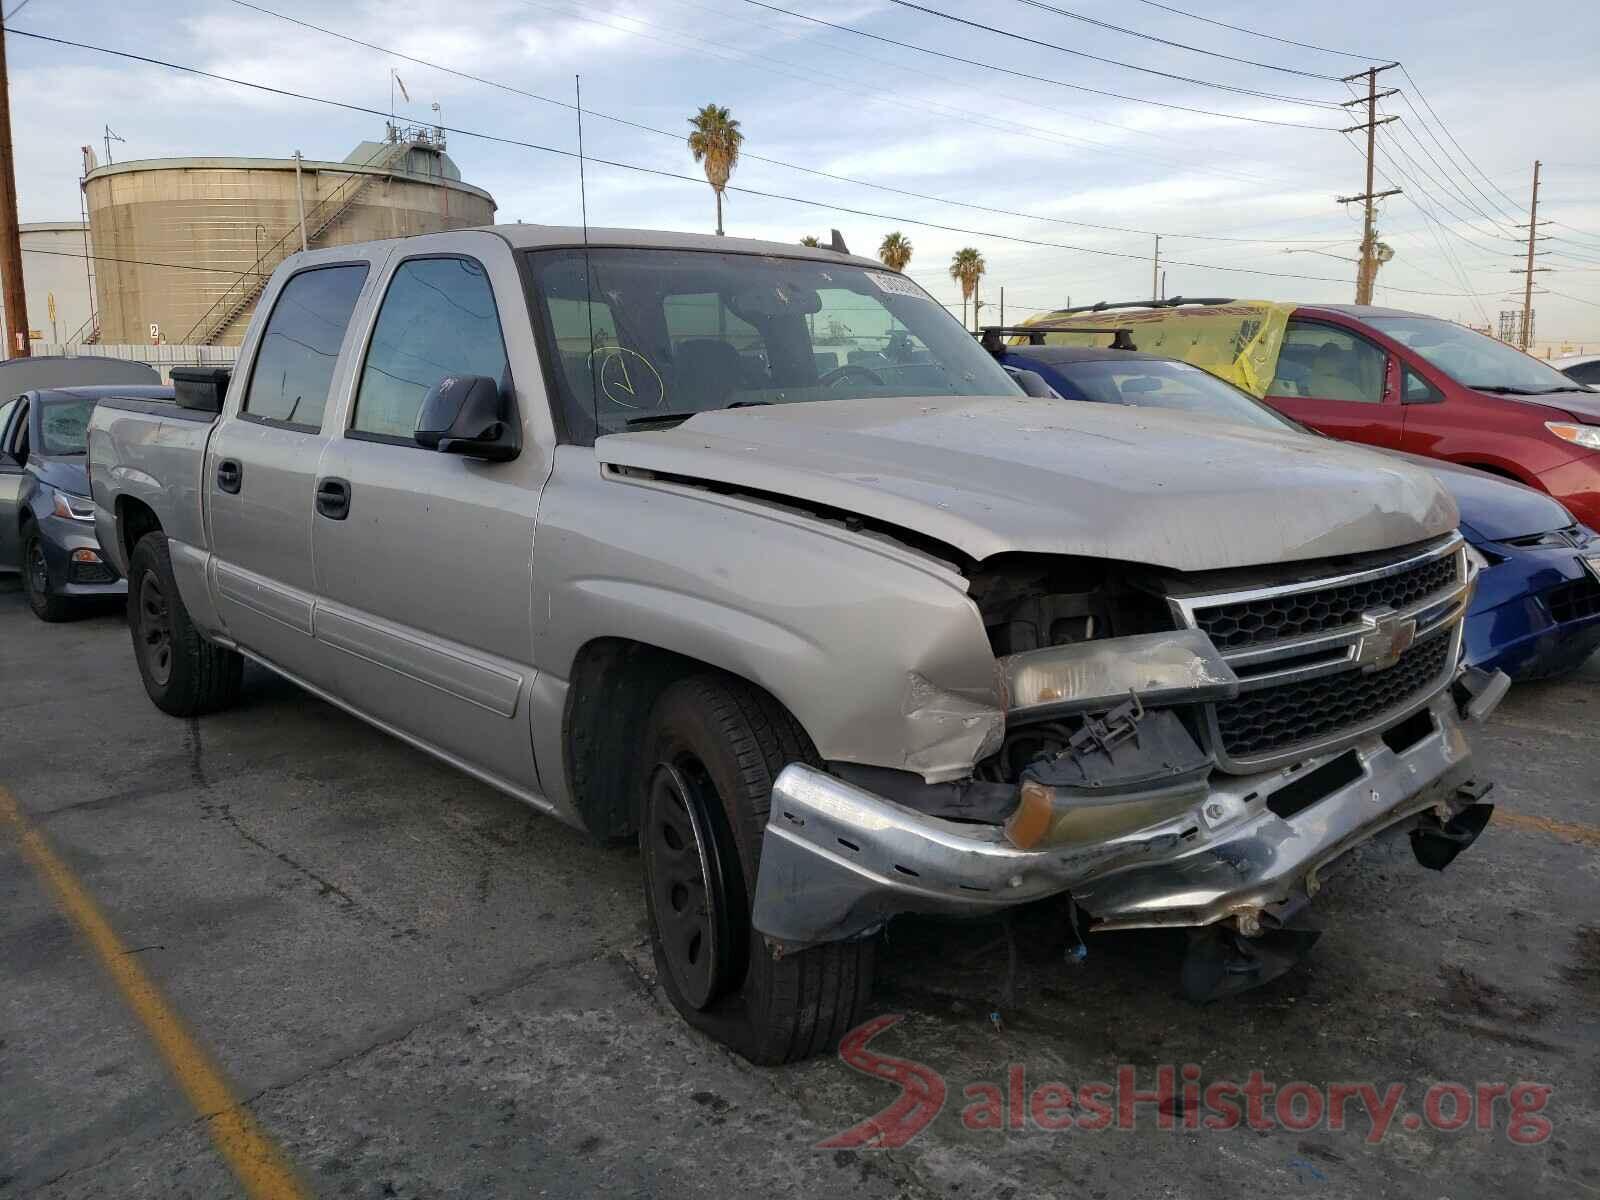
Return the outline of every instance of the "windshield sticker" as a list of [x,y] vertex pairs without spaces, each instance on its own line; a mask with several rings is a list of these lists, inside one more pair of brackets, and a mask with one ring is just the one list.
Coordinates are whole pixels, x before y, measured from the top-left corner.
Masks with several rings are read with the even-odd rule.
[[868,271],[865,276],[881,291],[888,294],[908,296],[925,300],[930,299],[925,292],[914,283],[900,274]]

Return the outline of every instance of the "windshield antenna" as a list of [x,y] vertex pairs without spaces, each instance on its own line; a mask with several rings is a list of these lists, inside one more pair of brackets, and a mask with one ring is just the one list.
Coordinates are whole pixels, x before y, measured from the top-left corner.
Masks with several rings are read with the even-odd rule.
[[586,299],[586,309],[590,350],[588,360],[591,388],[591,406],[598,433],[598,400],[599,396],[598,377],[595,360],[595,335],[594,326],[592,264],[590,259],[587,217],[585,165],[583,142],[583,113],[581,101],[581,74],[575,74],[575,89],[578,155],[580,171],[580,196]]

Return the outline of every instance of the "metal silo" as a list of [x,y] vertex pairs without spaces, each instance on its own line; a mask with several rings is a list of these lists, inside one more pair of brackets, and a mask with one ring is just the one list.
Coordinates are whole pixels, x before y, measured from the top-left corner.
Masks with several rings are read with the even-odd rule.
[[496,204],[488,192],[463,182],[438,129],[390,127],[385,142],[364,142],[341,162],[287,159],[187,158],[133,161],[95,167],[84,179],[96,275],[100,327],[94,340],[119,344],[148,343],[154,326],[166,343],[237,345],[266,278],[287,255],[300,249],[302,205],[307,244],[313,248],[493,223]]

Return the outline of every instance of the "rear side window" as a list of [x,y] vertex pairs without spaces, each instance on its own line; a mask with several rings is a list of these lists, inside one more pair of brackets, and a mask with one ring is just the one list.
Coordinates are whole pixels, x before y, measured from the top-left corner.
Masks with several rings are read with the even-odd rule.
[[310,269],[293,276],[279,294],[264,333],[242,409],[249,416],[310,430],[320,429],[341,344],[366,277],[367,265],[355,264]]
[[1587,385],[1600,385],[1600,360],[1591,362],[1568,368],[1565,372],[1570,378]]
[[1387,358],[1385,352],[1363,339],[1339,328],[1291,319],[1288,324],[1273,381],[1266,394],[1281,397],[1307,397],[1378,404],[1382,402]]
[[481,265],[467,258],[441,257],[406,261],[397,268],[380,308],[360,382],[351,429],[356,433],[411,442],[421,404],[427,392],[445,377],[479,375],[506,384],[507,358],[491,285]]

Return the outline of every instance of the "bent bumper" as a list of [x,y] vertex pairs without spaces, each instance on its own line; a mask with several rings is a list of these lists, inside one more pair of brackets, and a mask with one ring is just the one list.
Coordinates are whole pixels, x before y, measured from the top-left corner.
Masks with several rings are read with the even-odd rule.
[[[1209,925],[1232,914],[1296,906],[1318,887],[1318,874],[1334,860],[1385,830],[1410,824],[1429,809],[1445,821],[1470,802],[1455,795],[1467,775],[1470,753],[1447,690],[1426,708],[1431,729],[1398,752],[1376,734],[1348,749],[1254,776],[1213,775],[1211,795],[1180,818],[1092,845],[1021,851],[1008,842],[999,828],[929,817],[803,765],[789,765],[775,782],[751,917],[758,931],[780,943],[798,946],[862,935],[899,913],[982,914],[1067,891],[1100,920],[1097,928]],[[1329,790],[1319,797],[1299,785],[1326,767]]]

